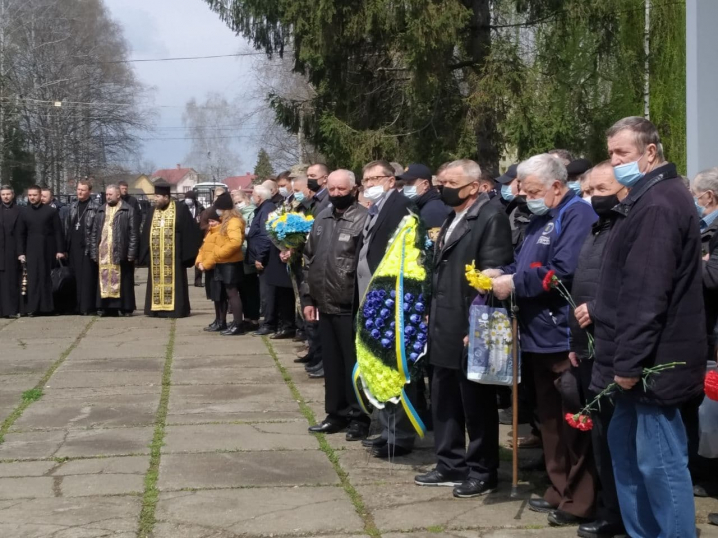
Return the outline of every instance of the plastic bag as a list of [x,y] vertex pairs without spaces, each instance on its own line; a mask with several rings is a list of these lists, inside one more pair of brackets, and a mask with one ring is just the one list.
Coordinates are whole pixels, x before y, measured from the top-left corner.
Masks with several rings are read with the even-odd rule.
[[512,353],[513,337],[511,320],[506,309],[487,305],[485,297],[479,294],[470,307],[470,324],[468,352],[466,373],[469,380],[483,384],[511,386],[513,382],[513,357]]

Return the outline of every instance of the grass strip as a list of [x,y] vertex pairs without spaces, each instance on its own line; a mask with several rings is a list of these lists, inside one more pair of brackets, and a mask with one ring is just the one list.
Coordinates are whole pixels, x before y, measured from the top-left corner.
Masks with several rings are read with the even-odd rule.
[[166,421],[168,411],[171,383],[171,372],[175,340],[176,320],[171,321],[170,335],[166,350],[162,381],[162,387],[161,396],[156,415],[154,432],[152,442],[150,446],[150,465],[144,480],[144,492],[142,498],[142,507],[137,535],[140,538],[146,538],[150,537],[156,521],[155,514],[157,504],[159,497],[159,491],[157,486],[159,475],[159,469],[161,457],[161,449],[164,444]]
[[3,422],[0,426],[0,443],[4,442],[4,436],[30,405],[42,397],[44,388],[51,377],[55,372],[64,362],[72,351],[78,346],[96,320],[97,319],[93,317],[69,347],[64,350],[59,357],[48,369],[33,389],[23,392],[21,402]]
[[[381,534],[374,521],[373,517],[367,508],[360,493],[352,485],[346,472],[342,467],[336,452],[328,442],[324,434],[315,434],[321,450],[327,456],[340,480],[341,486],[349,498],[357,513],[364,523],[364,530],[369,536],[381,538]],[[316,424],[317,420],[313,412],[294,383],[290,373],[280,362],[276,352],[267,337],[262,337],[270,355],[273,359],[293,397],[298,403],[302,414],[311,425]]]

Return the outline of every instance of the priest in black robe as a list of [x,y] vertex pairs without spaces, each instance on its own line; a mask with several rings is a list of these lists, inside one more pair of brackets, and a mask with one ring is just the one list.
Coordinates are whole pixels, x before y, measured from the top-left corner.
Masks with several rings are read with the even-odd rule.
[[54,311],[53,291],[51,276],[51,272],[56,259],[65,258],[62,224],[57,209],[41,203],[41,188],[35,185],[28,188],[28,206],[21,211],[18,221],[18,251],[20,261],[26,262],[28,283],[27,288],[27,294],[21,304],[21,313],[29,315],[48,314]]
[[140,254],[140,263],[148,266],[147,288],[145,306],[145,315],[155,317],[178,318],[190,316],[190,305],[188,289],[187,268],[193,267],[201,242],[201,235],[186,205],[172,200],[170,194],[170,185],[161,178],[155,181],[155,205],[148,212],[143,227]]
[[80,180],[77,184],[77,199],[70,204],[69,209],[65,214],[63,225],[69,262],[75,276],[76,300],[75,305],[63,305],[62,311],[69,311],[84,315],[94,315],[97,310],[97,287],[98,269],[97,265],[90,256],[90,238],[92,231],[94,218],[100,206],[92,197],[92,184],[86,180]]
[[15,202],[13,188],[4,184],[0,189],[0,318],[16,317],[19,313],[21,292],[21,266],[18,258],[17,235],[20,209]]

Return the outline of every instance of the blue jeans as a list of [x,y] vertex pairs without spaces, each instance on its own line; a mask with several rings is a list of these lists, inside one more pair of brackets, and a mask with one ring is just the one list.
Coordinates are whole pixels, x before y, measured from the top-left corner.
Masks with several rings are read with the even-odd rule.
[[687,538],[696,536],[695,509],[691,479],[688,469],[687,438],[680,412],[677,407],[665,407],[641,404],[625,396],[617,395],[614,414],[608,430],[608,437],[621,513],[628,534],[633,537],[668,538]]

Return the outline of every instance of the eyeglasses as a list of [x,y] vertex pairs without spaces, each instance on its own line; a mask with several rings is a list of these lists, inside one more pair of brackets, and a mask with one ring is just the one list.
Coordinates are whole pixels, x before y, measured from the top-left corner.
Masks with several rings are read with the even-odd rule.
[[368,183],[372,183],[380,181],[380,180],[388,178],[393,176],[382,175],[384,176],[375,176],[364,178],[363,177],[362,184],[363,185],[367,185]]

